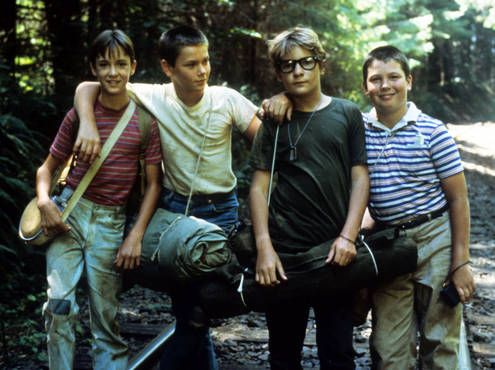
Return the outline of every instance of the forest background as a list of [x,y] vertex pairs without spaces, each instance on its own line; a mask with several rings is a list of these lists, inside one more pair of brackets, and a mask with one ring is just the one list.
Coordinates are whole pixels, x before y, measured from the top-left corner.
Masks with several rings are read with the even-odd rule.
[[[257,104],[264,98],[280,91],[281,87],[274,76],[267,54],[266,41],[285,28],[297,25],[311,26],[319,35],[328,54],[323,86],[324,93],[353,100],[364,110],[370,108],[361,90],[361,63],[367,52],[377,46],[388,43],[397,46],[408,54],[413,68],[414,84],[411,98],[427,113],[451,123],[483,121],[495,118],[495,5],[492,0],[248,0],[199,0],[183,1],[161,0],[2,0],[0,23],[0,246],[0,346],[4,349],[12,345],[24,346],[36,356],[45,356],[38,348],[43,340],[39,337],[39,321],[27,320],[24,312],[39,311],[44,298],[44,262],[42,249],[35,250],[27,248],[17,239],[17,224],[23,208],[34,194],[34,172],[48,153],[48,148],[64,115],[71,106],[75,88],[80,81],[91,79],[87,58],[88,43],[104,28],[120,28],[130,35],[136,46],[138,69],[132,81],[161,83],[166,81],[159,67],[157,40],[162,32],[181,24],[193,25],[203,30],[209,39],[212,70],[210,84],[224,84],[237,89]],[[244,198],[250,170],[245,165],[247,150],[236,136],[234,146],[240,195]],[[6,331],[5,324],[18,325],[19,332],[28,333],[31,325],[35,334],[12,338]]]

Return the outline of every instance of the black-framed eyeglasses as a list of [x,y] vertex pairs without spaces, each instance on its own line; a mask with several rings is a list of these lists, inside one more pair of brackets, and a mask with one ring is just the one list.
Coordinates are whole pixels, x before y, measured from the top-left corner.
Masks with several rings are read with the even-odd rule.
[[296,64],[300,65],[302,69],[309,71],[314,69],[316,65],[321,59],[317,56],[310,56],[302,58],[295,60],[281,60],[278,64],[279,70],[283,73],[290,73],[294,71]]

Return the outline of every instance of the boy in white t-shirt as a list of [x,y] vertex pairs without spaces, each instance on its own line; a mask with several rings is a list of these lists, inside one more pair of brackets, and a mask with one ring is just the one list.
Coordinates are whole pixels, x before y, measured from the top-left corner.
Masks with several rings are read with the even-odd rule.
[[[163,33],[159,42],[160,61],[163,72],[173,82],[166,84],[130,84],[129,88],[159,121],[159,125],[165,171],[161,206],[176,213],[187,213],[216,224],[228,232],[238,223],[238,202],[235,190],[237,180],[232,169],[231,134],[234,125],[251,142],[261,122],[255,115],[257,107],[233,89],[221,86],[208,86],[207,82],[211,71],[208,49],[208,40],[202,32],[189,26],[181,26]],[[161,365],[165,369],[194,369],[216,370],[217,365],[207,325],[190,325],[193,305],[185,290],[172,294],[177,321],[175,334],[170,345],[165,349]],[[93,102],[98,90],[98,84],[85,82],[81,84],[76,92],[75,105],[81,119],[81,129],[74,149],[84,158],[94,159],[100,148],[99,139],[94,127]]]

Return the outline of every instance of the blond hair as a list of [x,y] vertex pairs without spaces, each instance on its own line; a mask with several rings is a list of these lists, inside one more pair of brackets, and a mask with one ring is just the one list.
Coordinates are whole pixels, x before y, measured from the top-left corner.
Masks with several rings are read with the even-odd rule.
[[314,56],[318,57],[320,65],[326,58],[326,53],[322,46],[316,33],[312,29],[303,27],[295,27],[286,30],[280,33],[274,38],[268,41],[269,55],[276,69],[278,69],[278,66],[284,55],[287,55],[294,47],[298,46],[312,52]]

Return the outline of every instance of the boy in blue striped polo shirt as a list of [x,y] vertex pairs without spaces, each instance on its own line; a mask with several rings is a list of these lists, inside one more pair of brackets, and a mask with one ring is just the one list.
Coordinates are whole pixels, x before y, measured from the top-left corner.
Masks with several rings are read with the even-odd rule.
[[370,343],[374,368],[385,369],[414,369],[416,365],[416,346],[417,330],[420,334],[419,356],[422,369],[458,369],[459,334],[462,315],[462,305],[450,307],[441,300],[439,294],[445,279],[453,282],[462,303],[468,301],[474,292],[474,280],[468,265],[470,218],[466,183],[460,158],[455,142],[442,122],[423,113],[411,102],[407,102],[407,95],[412,86],[412,79],[406,56],[394,46],[382,46],[371,51],[363,63],[363,87],[373,106],[372,110],[364,115],[370,184],[369,210],[372,217],[364,221],[374,221],[386,226],[396,226],[418,244],[418,269],[413,273],[399,277],[378,287],[373,294],[373,330]]

